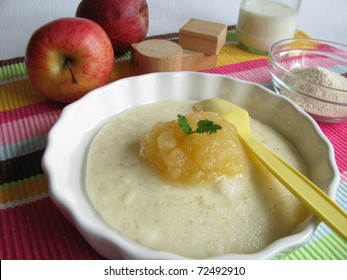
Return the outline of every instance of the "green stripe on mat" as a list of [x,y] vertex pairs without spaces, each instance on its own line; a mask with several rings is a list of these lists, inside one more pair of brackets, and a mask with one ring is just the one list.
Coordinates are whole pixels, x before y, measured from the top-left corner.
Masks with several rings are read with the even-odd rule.
[[22,62],[20,63],[12,64],[1,67],[0,68],[0,80],[7,80],[9,79],[21,77],[26,75],[27,74],[25,64],[26,63]]
[[304,246],[299,248],[288,255],[283,259],[288,260],[296,260],[300,259],[311,260],[347,260],[347,243],[343,241],[343,239],[335,233],[332,232],[315,241],[309,243]]
[[19,187],[25,184],[34,184],[38,181],[42,180],[46,178],[46,175],[43,173],[39,174],[37,174],[30,177],[7,183],[1,184],[0,187],[0,191],[6,190],[7,189]]

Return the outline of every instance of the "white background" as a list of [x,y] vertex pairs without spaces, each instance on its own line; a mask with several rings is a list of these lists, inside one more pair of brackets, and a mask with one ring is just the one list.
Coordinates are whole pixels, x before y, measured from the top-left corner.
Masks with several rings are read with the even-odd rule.
[[[54,19],[69,16],[74,16],[75,12],[80,0],[0,0],[0,60],[8,59],[15,57],[24,56],[27,43],[32,33],[40,26]],[[147,0],[149,6],[150,18],[150,25],[148,35],[153,35],[172,32],[177,32],[180,27],[191,18],[196,18],[218,22],[229,25],[236,24],[240,5],[240,0]],[[299,16],[298,29],[303,30],[311,36],[316,38],[334,41],[340,43],[347,44],[347,0],[302,0],[301,10]]]
[[[33,279],[37,280],[86,279],[106,279],[110,280],[117,279],[127,279],[154,280],[158,279],[175,280],[197,280],[201,279],[222,280],[226,279],[251,280],[265,279],[270,280],[282,280],[305,279],[325,280],[334,278],[338,275],[343,278],[346,273],[345,262],[341,261],[321,261],[317,260],[307,261],[276,261],[276,263],[270,260],[254,261],[226,260],[184,260],[180,261],[150,260],[108,260],[104,261],[2,261],[1,280],[12,280]],[[158,276],[154,275],[150,276],[138,275],[136,276],[104,275],[104,270],[110,267],[120,269],[122,268],[139,269],[147,268],[156,269],[161,266],[166,272],[169,269],[187,269],[189,274],[185,276]],[[207,268],[226,267],[238,268],[245,267],[245,275],[216,275],[211,274],[207,275],[199,274],[199,267]]]

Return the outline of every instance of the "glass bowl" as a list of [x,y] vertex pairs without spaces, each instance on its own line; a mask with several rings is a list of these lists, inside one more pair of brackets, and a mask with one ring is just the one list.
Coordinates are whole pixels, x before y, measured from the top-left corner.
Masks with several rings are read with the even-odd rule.
[[274,87],[277,92],[289,98],[296,103],[316,120],[326,122],[339,122],[347,120],[347,78],[345,77],[347,73],[347,45],[322,40],[310,39],[287,39],[276,42],[272,45],[269,52],[268,61]]

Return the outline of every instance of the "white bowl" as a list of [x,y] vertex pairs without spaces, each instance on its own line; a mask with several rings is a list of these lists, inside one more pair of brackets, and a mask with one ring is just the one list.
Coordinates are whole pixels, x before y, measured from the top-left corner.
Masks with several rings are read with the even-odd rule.
[[[215,97],[225,98],[247,109],[252,117],[272,127],[290,140],[297,148],[306,162],[311,174],[310,178],[333,198],[339,182],[339,173],[334,160],[334,152],[330,143],[323,134],[313,119],[290,100],[256,84],[250,83],[219,75],[183,72],[158,73],[123,79],[93,91],[76,102],[65,107],[59,119],[49,133],[47,146],[42,160],[43,168],[48,176],[50,195],[57,206],[66,217],[75,225],[84,237],[97,252],[107,258],[118,258],[120,253],[124,258],[135,259],[184,259],[184,257],[167,252],[156,251],[146,247],[118,233],[107,225],[100,217],[91,204],[86,194],[84,184],[86,161],[89,146],[97,131],[118,113],[130,107],[157,101],[187,99],[199,100]],[[277,240],[256,253],[250,254],[229,254],[212,257],[214,259],[270,259],[279,253],[283,253],[295,247],[305,244],[313,235],[318,222],[312,218],[300,225],[297,231],[292,234]]]

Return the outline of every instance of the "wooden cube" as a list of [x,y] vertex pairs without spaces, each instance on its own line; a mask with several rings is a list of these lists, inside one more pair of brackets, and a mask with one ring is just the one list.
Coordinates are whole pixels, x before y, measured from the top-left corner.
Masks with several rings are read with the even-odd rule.
[[183,50],[182,71],[198,71],[210,69],[215,68],[217,64],[217,60],[218,56],[216,54],[210,55],[209,55],[202,53],[184,49]]
[[211,55],[218,54],[218,53],[225,43],[226,39],[227,29],[227,25],[207,21],[196,19],[190,19],[179,31],[179,43],[182,48]]

